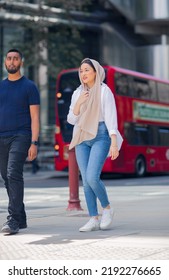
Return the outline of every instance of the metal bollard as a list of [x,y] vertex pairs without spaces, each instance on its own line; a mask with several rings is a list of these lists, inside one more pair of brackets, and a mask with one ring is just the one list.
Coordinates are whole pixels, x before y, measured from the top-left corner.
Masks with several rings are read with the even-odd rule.
[[75,153],[75,149],[71,149],[70,151],[69,149],[69,198],[67,210],[83,210],[80,205],[79,194],[79,171],[76,159]]

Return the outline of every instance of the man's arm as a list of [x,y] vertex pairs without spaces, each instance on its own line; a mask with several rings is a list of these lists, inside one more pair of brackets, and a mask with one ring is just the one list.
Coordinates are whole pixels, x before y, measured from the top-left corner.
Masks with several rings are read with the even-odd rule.
[[[39,111],[39,105],[31,105],[30,107],[31,123],[32,139],[30,140],[34,141],[38,141],[40,129]],[[28,159],[31,161],[37,157],[37,146],[33,144],[31,144],[31,145],[28,152]]]

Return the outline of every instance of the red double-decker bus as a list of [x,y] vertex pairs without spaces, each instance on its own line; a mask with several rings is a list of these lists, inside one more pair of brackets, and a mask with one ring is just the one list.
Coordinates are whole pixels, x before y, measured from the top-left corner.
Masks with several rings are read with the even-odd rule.
[[[109,86],[113,93],[115,98],[117,108],[118,120],[118,127],[120,132],[124,139],[119,157],[114,161],[107,157],[102,171],[106,173],[134,173],[138,176],[143,176],[147,173],[160,172],[169,172],[169,81],[156,78],[153,76],[117,67],[109,66],[104,66],[106,74],[105,82]],[[55,166],[56,170],[64,170],[68,169],[68,149],[72,134],[72,126],[67,123],[67,116],[71,100],[72,93],[79,85],[78,69],[63,70],[58,76],[56,92],[56,122],[55,145],[56,156],[55,157]]]

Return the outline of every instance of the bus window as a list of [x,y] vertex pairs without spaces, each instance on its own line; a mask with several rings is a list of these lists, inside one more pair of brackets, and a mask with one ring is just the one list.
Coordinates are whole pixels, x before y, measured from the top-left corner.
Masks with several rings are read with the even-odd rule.
[[115,74],[115,83],[116,93],[120,95],[127,96],[132,96],[131,89],[131,80],[128,75],[117,72]]
[[162,83],[158,82],[157,84],[158,94],[158,99],[160,102],[169,103],[169,85],[167,84]]
[[127,140],[130,145],[149,145],[150,143],[149,130],[148,126],[141,126],[136,125],[133,123],[125,123],[125,135]]
[[73,72],[65,73],[61,76],[61,77],[59,85],[59,91],[62,92],[63,92],[68,89],[73,93],[74,90],[78,87],[80,82],[79,81],[78,72],[76,71],[71,71]]
[[148,81],[149,85],[149,92],[150,100],[157,101],[158,101],[157,92],[157,90],[155,81],[148,80],[150,81]]
[[150,140],[150,143],[149,144],[153,146],[158,146],[159,144],[158,137],[159,139],[158,126],[156,125],[149,125],[149,132],[151,136],[149,140]]
[[140,127],[142,126],[138,127],[140,126],[137,127],[136,125],[135,129],[136,133],[136,137],[138,145],[149,145],[148,128],[146,127]]
[[126,138],[128,143],[130,144],[128,145],[136,145],[137,143],[135,135],[134,125],[135,126],[133,123],[129,123],[125,122],[124,127],[124,134]]
[[169,128],[164,128],[160,127],[158,131],[159,131],[159,145],[162,146],[169,146]]
[[152,91],[151,87],[150,89],[149,81],[147,80],[136,77],[133,78],[133,83],[134,97],[142,99],[151,99]]

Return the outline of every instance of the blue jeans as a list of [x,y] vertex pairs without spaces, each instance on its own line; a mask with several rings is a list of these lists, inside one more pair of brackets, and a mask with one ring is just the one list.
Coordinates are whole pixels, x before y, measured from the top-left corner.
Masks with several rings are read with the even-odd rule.
[[9,214],[7,218],[8,220],[13,219],[19,224],[23,224],[26,223],[26,216],[25,209],[23,201],[24,195],[23,167],[28,154],[28,150],[31,144],[31,137],[27,135],[14,135],[16,136],[4,137],[0,137],[0,169],[1,175],[4,181],[8,196],[9,200],[8,206],[8,210]]
[[109,202],[105,186],[104,185],[100,178],[101,172],[105,161],[109,151],[111,140],[109,136],[108,131],[104,122],[99,122],[98,131],[96,137],[93,139],[88,141],[84,141],[80,144],[75,147],[76,158],[80,171],[82,178],[84,190],[85,197],[90,217],[91,216],[98,216],[97,199],[98,198],[103,208],[107,207],[109,204]]

